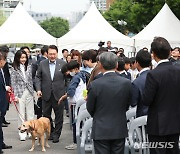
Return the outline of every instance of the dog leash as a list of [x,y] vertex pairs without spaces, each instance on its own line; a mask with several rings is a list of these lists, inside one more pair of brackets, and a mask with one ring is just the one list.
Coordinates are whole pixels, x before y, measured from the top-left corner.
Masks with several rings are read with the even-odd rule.
[[15,96],[12,88],[11,87],[11,91],[9,95],[10,95],[10,102],[14,102],[13,103],[17,111],[22,122],[25,122],[25,118],[24,120],[23,117],[19,111],[17,105],[15,101]]

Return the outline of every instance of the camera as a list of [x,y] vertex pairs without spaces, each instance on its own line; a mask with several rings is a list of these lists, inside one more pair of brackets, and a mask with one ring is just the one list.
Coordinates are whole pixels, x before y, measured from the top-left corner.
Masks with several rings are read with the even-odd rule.
[[101,47],[106,43],[101,41],[100,41],[98,44],[99,47]]

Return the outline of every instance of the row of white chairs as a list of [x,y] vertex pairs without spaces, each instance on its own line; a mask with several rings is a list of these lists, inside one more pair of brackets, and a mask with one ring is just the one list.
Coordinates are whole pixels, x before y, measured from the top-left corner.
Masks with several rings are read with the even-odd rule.
[[[145,148],[142,148],[141,143],[146,142],[148,142],[148,140],[145,128],[147,121],[147,116],[143,116],[138,118],[136,118],[136,108],[137,107],[129,109],[126,113],[127,119],[128,137],[126,138],[125,145],[125,152],[123,153],[127,154],[131,153],[132,154],[138,151],[138,153],[143,154],[148,154],[149,152],[149,150]],[[86,108],[86,101],[84,100],[79,100],[76,104],[75,108],[74,109],[76,125],[76,129],[77,149],[77,153],[80,154],[85,154],[86,151],[92,151],[92,153],[94,153],[94,149],[93,142],[91,138],[91,134],[92,124],[93,119],[91,117]]]

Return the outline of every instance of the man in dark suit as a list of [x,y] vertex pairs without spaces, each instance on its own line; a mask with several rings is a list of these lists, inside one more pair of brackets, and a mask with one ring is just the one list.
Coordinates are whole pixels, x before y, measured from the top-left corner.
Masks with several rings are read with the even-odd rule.
[[[5,78],[6,91],[10,91],[10,80],[9,65],[7,61],[2,69],[3,69],[4,78]],[[7,127],[10,123],[11,122],[7,122],[5,119],[5,116],[8,109],[9,111],[9,104],[7,101],[7,109],[3,118],[2,125],[2,127]],[[6,53],[6,55],[8,55],[9,49],[7,46],[1,46],[0,49],[1,51]]]
[[60,58],[67,63],[67,60],[66,59],[68,55],[69,51],[67,49],[63,49],[62,52],[62,56],[64,57]]
[[[64,103],[61,103],[59,106],[58,103],[59,98],[65,94],[65,83],[64,76],[61,71],[62,66],[66,63],[63,60],[57,59],[58,54],[58,50],[56,46],[54,45],[50,45],[48,49],[48,59],[41,61],[40,65],[39,65],[36,77],[37,79],[36,87],[38,96],[42,96],[42,104],[43,116],[48,117],[51,121],[51,129],[53,132],[53,134],[51,134],[52,140],[53,138],[53,143],[55,143],[59,142],[59,138],[61,134],[63,123],[63,115]],[[53,130],[53,125],[51,117],[52,108],[53,108],[55,115],[55,127]]]
[[[172,65],[172,62],[169,62],[168,58],[170,53],[171,47],[167,40],[161,37],[156,37],[153,41],[151,45],[151,50],[155,60],[158,64],[156,68],[148,73],[146,79],[145,88],[143,96],[143,101],[144,105],[149,106],[148,115],[147,126],[147,130],[149,141],[157,144],[157,148],[150,148],[150,154],[179,154],[179,148],[178,144],[180,131],[180,121],[179,123],[180,115],[180,94],[179,96],[180,88],[180,79],[179,81],[180,74],[180,70],[176,67]],[[161,146],[164,145],[164,147]]]
[[1,48],[0,50],[0,154],[4,153],[3,152],[2,149],[12,148],[12,146],[8,146],[4,143],[2,127],[2,121],[4,116],[6,112],[8,101],[7,103],[6,92],[5,79],[3,74],[2,69],[4,66],[6,62],[6,58],[7,54],[6,53],[1,51]]
[[[33,80],[33,84],[36,85],[36,80],[35,76],[39,65],[41,61],[46,60],[44,59],[48,59],[47,57],[48,51],[48,47],[49,46],[45,45],[41,48],[41,53],[42,57],[41,55],[36,62],[36,64],[31,67],[34,67],[34,69],[32,69]],[[38,118],[42,117],[42,99],[40,96],[37,101],[37,105],[35,109],[35,114],[37,115],[37,119],[40,119]]]
[[95,153],[98,154],[109,154],[113,153],[120,154],[124,154],[125,137],[127,137],[127,132],[126,111],[129,105],[131,98],[131,84],[130,80],[121,77],[116,74],[115,71],[117,67],[118,57],[114,53],[110,52],[106,52],[101,54],[99,58],[99,62],[101,70],[103,73],[102,77],[91,82],[88,93],[87,102],[87,109],[90,114],[93,118],[92,137],[94,141]]
[[48,46],[46,45],[44,45],[41,49],[41,55],[43,56],[39,57],[39,59],[37,60],[37,64],[39,67],[40,62],[46,59],[47,59],[48,50]]
[[142,116],[147,115],[148,109],[148,107],[143,105],[142,99],[142,95],[144,90],[146,78],[148,72],[149,72],[151,64],[151,57],[150,53],[145,50],[142,49],[137,53],[136,58],[136,65],[139,72],[138,78],[135,79],[132,83],[132,97],[131,106],[133,107],[137,106],[136,115],[136,117],[138,117]]

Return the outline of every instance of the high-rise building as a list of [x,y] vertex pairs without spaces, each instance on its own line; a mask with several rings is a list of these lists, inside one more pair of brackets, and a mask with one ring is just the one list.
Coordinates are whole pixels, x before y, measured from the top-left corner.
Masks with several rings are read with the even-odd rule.
[[70,29],[71,29],[75,26],[77,26],[75,25],[79,23],[78,22],[82,19],[86,12],[73,12],[72,11],[71,16],[69,19]]
[[37,22],[39,23],[43,21],[51,18],[52,17],[51,13],[40,13],[32,11],[28,11],[28,12],[33,19]]
[[0,0],[0,10],[2,10],[3,14],[5,17],[9,17],[14,10],[20,1],[22,4],[22,0]]
[[103,11],[103,12],[107,10],[106,4],[106,0],[94,0],[90,0],[90,4],[91,3],[94,1],[95,4],[98,10]]

